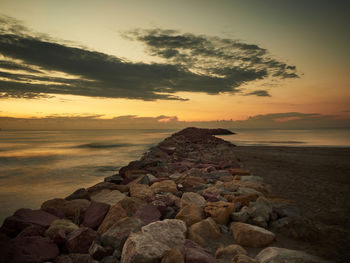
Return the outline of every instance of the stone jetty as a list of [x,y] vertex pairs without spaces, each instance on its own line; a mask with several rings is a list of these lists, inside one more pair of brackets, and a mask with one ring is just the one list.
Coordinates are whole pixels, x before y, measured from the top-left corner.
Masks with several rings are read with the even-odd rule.
[[88,188],[80,188],[64,199],[60,198],[45,201],[38,210],[20,209],[5,220],[0,230],[0,262],[19,263],[45,262],[66,263],[102,262],[107,263],[221,263],[326,262],[321,259],[300,250],[289,249],[282,246],[278,240],[279,232],[295,239],[307,237],[310,233],[297,224],[298,212],[292,201],[279,198],[273,195],[271,187],[263,182],[262,178],[254,175],[236,159],[234,152],[235,145],[214,136],[218,134],[230,134],[228,130],[187,128],[165,139],[147,152],[139,159],[120,169],[118,174],[108,177],[102,182]]

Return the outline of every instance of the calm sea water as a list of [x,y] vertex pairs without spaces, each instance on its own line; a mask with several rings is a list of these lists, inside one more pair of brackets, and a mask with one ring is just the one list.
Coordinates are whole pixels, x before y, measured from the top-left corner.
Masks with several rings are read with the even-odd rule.
[[[104,177],[115,174],[119,168],[140,157],[149,148],[175,132],[175,130],[72,130],[50,131],[37,131],[1,130],[0,138],[0,223],[17,209],[21,207],[32,208],[38,208],[43,201],[57,197],[65,197],[80,187],[88,187],[103,180]],[[350,131],[345,129],[329,130],[235,130],[237,135],[219,136],[238,145],[314,146],[327,146],[350,147]]]

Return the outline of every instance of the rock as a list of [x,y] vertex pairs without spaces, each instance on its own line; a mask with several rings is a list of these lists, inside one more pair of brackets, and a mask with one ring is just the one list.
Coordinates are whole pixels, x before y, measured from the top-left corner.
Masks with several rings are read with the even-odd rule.
[[194,242],[190,240],[186,240],[185,243],[184,247],[185,261],[187,263],[214,263],[216,262],[215,258],[212,257],[208,251],[200,246]]
[[216,202],[208,202],[205,207],[204,209],[205,215],[209,217],[209,216],[213,218],[213,219],[217,224],[221,224],[225,225],[229,222],[230,215],[235,209],[235,208],[234,204],[228,202],[218,201]]
[[192,192],[187,192],[183,194],[180,201],[180,207],[182,208],[187,205],[191,204],[191,203],[196,205],[199,207],[204,207],[206,203],[205,199],[200,195],[196,193]]
[[302,251],[286,249],[287,248],[269,247],[264,249],[257,255],[255,259],[260,263],[272,263],[276,262],[307,263],[316,263],[329,262],[320,258],[306,253]]
[[147,235],[140,233],[131,233],[125,243],[123,247],[122,252],[121,263],[158,263],[166,252],[171,249],[166,245],[153,239],[151,235],[147,234]]
[[105,217],[100,225],[98,229],[98,233],[101,234],[105,233],[110,227],[121,219],[127,217],[127,213],[126,212],[123,208],[120,203],[117,203],[117,204],[111,207],[107,213]]
[[90,201],[89,201],[85,199],[76,199],[68,201],[68,200],[63,199],[59,198],[55,198],[47,201],[42,204],[41,209],[51,208],[55,208],[63,212],[66,218],[67,218],[78,224],[79,224],[86,210],[90,205]]
[[109,182],[101,182],[91,187],[87,188],[87,190],[90,195],[95,193],[96,192],[100,192],[100,191],[105,189],[112,190],[120,190],[117,188],[121,187],[119,185]]
[[108,204],[111,206],[115,205],[117,203],[122,200],[126,197],[125,194],[121,193],[120,191],[116,190],[103,189],[103,190],[96,192],[91,195],[91,200],[96,202],[100,202]]
[[167,205],[165,204],[166,203],[160,200],[153,200],[151,204],[155,206],[162,215],[166,212]]
[[144,184],[148,186],[150,183],[150,181],[147,175],[142,175],[137,178],[133,180],[129,183],[128,182],[128,186],[135,184]]
[[4,233],[10,237],[14,237],[19,234],[22,230],[31,225],[36,225],[41,226],[46,228],[50,226],[50,224],[55,220],[59,218],[44,211],[40,210],[36,210],[26,209],[23,208],[16,211],[13,216],[7,217],[4,222],[1,228],[0,227],[0,232]]
[[135,213],[134,216],[144,222],[146,225],[153,222],[160,220],[161,214],[157,207],[152,204],[147,204],[149,205],[143,206],[143,207],[138,209]]
[[259,263],[256,260],[250,257],[245,254],[239,254],[235,256],[232,259],[231,263]]
[[[242,206],[249,206],[249,203],[252,202],[256,201],[259,197],[259,195],[257,194],[248,194],[244,195],[241,195],[233,198],[232,202],[237,203],[239,202]],[[231,201],[230,199],[229,201]]]
[[267,228],[268,225],[265,219],[262,216],[258,216],[256,217],[251,220],[252,224],[256,225],[260,227]]
[[225,187],[229,188],[234,186],[251,188],[263,194],[263,195],[267,195],[270,194],[271,190],[271,186],[263,183],[262,182],[250,181],[233,180],[233,181],[225,183]]
[[66,252],[66,250],[64,246],[67,240],[67,237],[64,229],[60,229],[53,235],[52,240],[52,241],[58,245],[60,245],[62,249],[62,251]]
[[45,231],[45,235],[51,238],[52,239],[57,232],[61,229],[66,233],[64,234],[68,234],[74,231],[79,229],[79,227],[75,224],[69,220],[65,219],[58,219],[54,221],[53,221],[49,228]]
[[164,181],[152,183],[151,187],[155,193],[161,193],[165,192],[176,193],[178,192],[176,184],[173,180],[164,180]]
[[71,253],[72,254],[65,255],[61,255],[55,259],[55,263],[96,263],[96,262],[89,254]]
[[219,195],[209,192],[204,192],[202,195],[208,203],[209,202],[214,202],[219,201],[218,196]]
[[135,197],[127,197],[120,201],[120,204],[126,212],[127,214],[127,216],[133,216],[136,212],[139,209],[147,204],[145,201]]
[[8,257],[8,262],[28,263],[37,262],[42,262],[49,261],[53,259],[58,256],[59,250],[56,244],[52,242],[49,238],[46,237],[34,236],[31,237],[27,237],[17,238],[10,241],[10,245],[12,250],[12,252],[9,259]]
[[127,170],[125,173],[125,177],[131,177],[136,178],[140,176],[148,174],[147,173],[147,171],[146,170],[138,169],[129,169],[131,170]]
[[124,244],[126,240],[131,232],[140,230],[143,223],[139,220],[133,217],[126,217],[121,219],[117,222],[111,227],[101,236],[101,240],[104,246],[109,246],[113,247],[113,248],[121,251]]
[[163,219],[174,219],[176,215],[176,213],[175,209],[171,207],[167,207],[161,218],[161,219],[165,220]]
[[93,241],[88,251],[92,258],[97,259],[95,260],[100,260],[105,257],[108,256],[108,251],[102,246],[95,241]]
[[249,213],[252,218],[261,216],[265,221],[269,221],[270,215],[271,214],[273,210],[271,205],[266,198],[262,197],[260,197],[254,202],[250,203],[249,208]]
[[119,185],[124,179],[121,175],[117,174],[115,175],[114,175],[104,178],[104,182],[114,183],[115,184]]
[[181,249],[184,244],[186,232],[186,224],[180,220],[173,219],[171,220],[158,221],[142,227],[141,233],[131,233],[124,245],[122,252],[121,263],[146,263],[159,262],[165,253],[173,248]]
[[275,238],[275,234],[263,228],[239,222],[235,222],[231,223],[230,228],[233,234],[234,238],[236,242],[237,243],[243,246],[254,247],[264,247],[271,243]]
[[251,175],[247,176],[242,176],[241,175],[240,180],[244,182],[245,181],[250,181],[259,182],[263,182],[263,178],[259,176],[256,176]]
[[120,261],[114,256],[108,256],[104,258],[99,262],[104,263],[120,263]]
[[195,223],[202,221],[204,218],[203,208],[199,207],[195,204],[194,203],[190,203],[190,204],[183,207],[176,216],[175,218],[184,221],[188,227],[194,224]]
[[217,239],[221,237],[220,229],[212,218],[211,219],[210,217],[206,219],[194,224],[189,227],[188,236],[189,239],[197,243],[202,246],[206,246],[211,240],[213,240]]
[[135,184],[130,186],[130,196],[138,198],[147,202],[151,202],[154,198],[154,192],[152,188],[146,185],[140,184]]
[[162,259],[161,263],[184,263],[184,257],[180,250],[176,248],[172,248],[172,249],[166,252]]
[[88,251],[93,241],[98,239],[99,237],[98,233],[90,228],[86,227],[84,227],[70,233],[67,237],[66,247],[70,253],[88,253]]
[[242,246],[235,244],[231,244],[231,245],[224,247],[220,247],[216,250],[215,257],[216,258],[218,259],[223,258],[231,258],[239,254],[247,254],[247,252]]
[[43,236],[46,229],[45,227],[38,225],[30,225],[21,231],[16,237],[17,238],[27,237],[32,236]]
[[92,201],[85,213],[84,220],[82,224],[87,227],[89,227],[93,229],[96,229],[102,222],[105,216],[109,210],[110,209],[110,205],[105,203]]
[[70,195],[65,198],[67,200],[81,199],[85,199],[90,200],[90,197],[88,192],[85,188],[81,188],[77,190]]
[[197,188],[202,185],[206,183],[206,182],[203,178],[192,176],[187,176],[182,180],[177,180],[179,181],[177,182],[182,184],[184,188]]
[[229,170],[232,175],[249,175],[251,174],[250,171],[243,168],[232,168],[234,169],[229,169]]

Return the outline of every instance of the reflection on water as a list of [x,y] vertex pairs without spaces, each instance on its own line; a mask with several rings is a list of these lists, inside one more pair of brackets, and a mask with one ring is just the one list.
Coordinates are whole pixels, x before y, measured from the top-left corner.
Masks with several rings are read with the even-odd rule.
[[[52,198],[66,196],[78,188],[90,186],[117,172],[120,167],[135,159],[139,159],[144,152],[174,132],[174,130],[92,130],[36,131],[11,131],[1,130],[0,135],[0,223],[16,209],[21,207],[38,208],[43,201]],[[219,136],[238,145],[273,145],[296,146],[350,146],[350,135],[349,130],[236,130],[232,129],[237,135]]]

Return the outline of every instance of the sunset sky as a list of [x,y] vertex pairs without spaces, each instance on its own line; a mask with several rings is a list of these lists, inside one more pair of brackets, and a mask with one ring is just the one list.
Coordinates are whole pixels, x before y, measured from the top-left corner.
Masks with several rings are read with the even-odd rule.
[[350,31],[350,1],[294,0],[252,0],[248,1],[222,0],[186,0],[182,1],[154,0],[95,1],[89,0],[62,1],[42,0],[0,0],[0,128],[43,128],[50,122],[54,128],[58,121],[69,127],[74,121],[76,127],[93,126],[113,128],[154,127],[175,127],[189,124],[214,125],[219,119],[221,126],[239,125],[250,127],[278,126],[293,127],[331,127],[350,126]]

